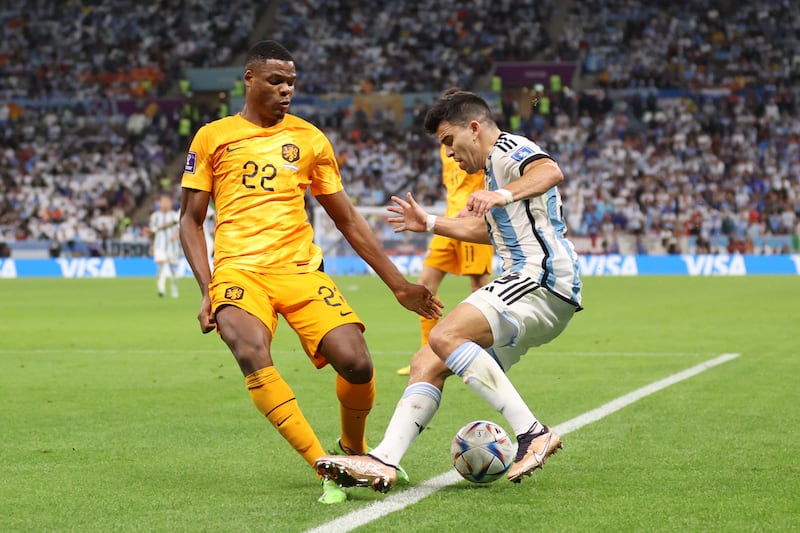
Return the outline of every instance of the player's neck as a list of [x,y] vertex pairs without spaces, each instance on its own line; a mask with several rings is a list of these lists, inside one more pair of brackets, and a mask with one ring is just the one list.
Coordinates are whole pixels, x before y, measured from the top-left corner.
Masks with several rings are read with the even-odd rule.
[[502,133],[500,129],[495,126],[482,130],[480,139],[481,145],[487,155],[489,154]]
[[254,111],[251,111],[246,103],[239,114],[242,118],[255,125],[264,128],[268,128],[279,124],[283,119],[283,117],[265,116],[261,115]]

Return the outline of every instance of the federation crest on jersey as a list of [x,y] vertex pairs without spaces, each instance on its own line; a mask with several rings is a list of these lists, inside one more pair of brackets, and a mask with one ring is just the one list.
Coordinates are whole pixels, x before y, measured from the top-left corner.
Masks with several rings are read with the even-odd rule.
[[514,160],[518,162],[522,161],[534,153],[533,149],[527,146],[522,146],[512,153],[510,157]]
[[197,156],[196,152],[190,151],[187,154],[186,160],[184,168],[184,172],[194,174],[196,169],[196,164]]
[[283,159],[290,163],[297,161],[300,157],[300,150],[298,146],[290,143],[291,144],[284,144],[282,147],[282,155]]
[[233,286],[226,289],[224,295],[225,299],[232,300],[242,300],[244,293],[244,289],[238,286]]

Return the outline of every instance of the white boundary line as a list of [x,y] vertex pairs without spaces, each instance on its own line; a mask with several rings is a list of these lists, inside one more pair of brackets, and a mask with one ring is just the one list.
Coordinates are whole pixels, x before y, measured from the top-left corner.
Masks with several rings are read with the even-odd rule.
[[[452,470],[406,490],[402,491],[358,509],[329,522],[307,531],[307,533],[345,533],[413,504],[447,486],[454,484],[462,479],[459,474]],[[597,421],[641,399],[665,388],[694,376],[714,367],[737,358],[741,354],[729,353],[704,362],[633,391],[554,427],[557,432],[563,435],[577,430],[582,427]]]

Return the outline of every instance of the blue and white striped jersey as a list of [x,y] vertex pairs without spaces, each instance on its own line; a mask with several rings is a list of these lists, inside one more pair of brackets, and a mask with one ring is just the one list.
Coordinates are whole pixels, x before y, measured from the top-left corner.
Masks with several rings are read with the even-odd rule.
[[166,212],[158,210],[151,214],[150,219],[150,228],[154,236],[153,246],[154,254],[159,252],[165,254],[171,258],[177,258],[180,254],[179,225],[179,215],[178,211],[171,210]]
[[[503,261],[503,273],[519,272],[536,279],[541,286],[579,306],[581,302],[581,284],[577,254],[572,243],[565,237],[567,229],[563,218],[561,197],[557,187],[553,187],[544,194],[512,203],[505,207],[493,208],[485,217],[489,227],[490,237],[497,253]],[[529,163],[542,158],[552,158],[533,142],[525,137],[502,132],[488,156],[485,171],[486,190],[497,190],[520,178]]]

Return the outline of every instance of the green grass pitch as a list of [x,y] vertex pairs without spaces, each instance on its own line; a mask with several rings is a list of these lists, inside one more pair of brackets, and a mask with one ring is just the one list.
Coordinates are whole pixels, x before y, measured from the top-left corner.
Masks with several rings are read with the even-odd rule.
[[[585,278],[585,308],[557,341],[528,353],[509,375],[542,422],[556,425],[648,384],[724,353],[740,353],[738,358],[669,387],[564,437],[564,450],[519,486],[503,480],[483,486],[460,482],[362,527],[358,531],[791,531],[800,529],[800,310],[800,277],[724,277]],[[200,296],[192,279],[181,280],[181,299],[157,299],[154,279],[0,279],[0,531],[262,531],[301,532],[388,497],[355,489],[346,505],[324,506],[315,502],[320,490],[314,475],[253,407],[233,358],[216,334],[202,335],[195,319]],[[336,282],[367,325],[367,337],[377,368],[377,401],[369,421],[368,442],[377,444],[406,382],[393,371],[407,363],[418,342],[418,319],[400,307],[376,277],[341,277]],[[484,418],[507,424],[455,378],[448,381],[440,411],[403,460],[413,486],[449,470],[449,446],[453,433],[467,421]],[[274,345],[276,365],[293,388],[324,446],[338,438],[338,415],[332,369],[313,370],[292,331],[281,322]],[[452,308],[467,292],[467,279],[446,278],[440,297]]]

